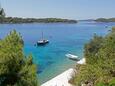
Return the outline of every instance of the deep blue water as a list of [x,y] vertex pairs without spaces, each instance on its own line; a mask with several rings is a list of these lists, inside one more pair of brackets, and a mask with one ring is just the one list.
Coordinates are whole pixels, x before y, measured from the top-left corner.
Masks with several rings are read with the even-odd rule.
[[[6,36],[11,30],[15,29],[19,32],[20,32],[23,38],[25,43],[24,52],[27,56],[30,53],[34,54],[33,55],[33,59],[35,64],[37,64],[38,71],[38,75],[40,83],[46,82],[48,80],[52,78],[66,70],[70,68],[70,67],[74,67],[75,63],[75,62],[68,59],[65,55],[65,54],[70,53],[79,56],[81,59],[83,56],[83,48],[84,44],[88,42],[93,36],[94,33],[98,34],[103,36],[108,33],[108,30],[112,28],[111,27],[115,25],[115,23],[104,23],[86,22],[80,22],[77,24],[54,24],[56,23],[50,24],[39,24],[35,23],[33,24],[0,24],[0,38],[2,38]],[[36,43],[41,37],[42,30],[44,33],[44,37],[51,41],[50,42],[49,44],[45,46],[39,47],[34,46]]]

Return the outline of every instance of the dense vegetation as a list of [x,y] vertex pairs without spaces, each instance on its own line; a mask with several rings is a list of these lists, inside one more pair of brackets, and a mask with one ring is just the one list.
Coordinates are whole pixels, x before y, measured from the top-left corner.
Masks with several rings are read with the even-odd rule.
[[113,27],[112,30],[107,36],[103,37],[95,35],[94,36],[92,40],[91,38],[91,41],[85,45],[84,50],[85,50],[84,52],[84,56],[86,59],[86,64],[82,65],[77,65],[76,68],[77,72],[78,70],[77,76],[72,79],[75,85],[76,83],[76,86],[81,86],[81,84],[85,84],[85,86],[115,86],[115,27]]
[[77,21],[75,20],[64,19],[58,18],[43,18],[39,19],[33,18],[25,18],[11,17],[5,17],[5,13],[3,8],[1,8],[0,11],[0,23],[77,23]]
[[5,17],[5,13],[3,8],[0,8],[0,17]]
[[107,18],[109,19],[104,18],[100,18],[95,20],[97,22],[115,22],[115,18]]
[[2,21],[3,21],[5,17],[5,13],[3,8],[0,8],[0,23],[2,23]]
[[75,20],[62,19],[56,18],[45,18],[41,19],[29,18],[21,18],[13,17],[15,18],[10,17],[6,17],[3,19],[2,20],[0,23],[77,23],[77,21]]
[[21,36],[20,36],[15,30],[11,32],[8,36],[3,39],[0,40],[0,86],[38,86],[36,71],[36,67],[33,63],[32,60],[32,56],[30,55],[27,57],[25,56],[23,52],[23,48],[24,44]]

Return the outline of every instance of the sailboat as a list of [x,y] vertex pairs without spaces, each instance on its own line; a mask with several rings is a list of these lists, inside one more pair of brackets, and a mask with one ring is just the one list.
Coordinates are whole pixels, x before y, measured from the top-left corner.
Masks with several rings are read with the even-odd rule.
[[42,33],[42,39],[38,41],[37,40],[37,45],[40,46],[41,46],[45,45],[49,43],[49,40],[43,38],[43,31]]

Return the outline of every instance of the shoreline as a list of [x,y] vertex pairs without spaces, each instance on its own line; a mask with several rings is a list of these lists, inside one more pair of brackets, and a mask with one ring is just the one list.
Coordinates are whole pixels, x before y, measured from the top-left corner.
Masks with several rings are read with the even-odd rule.
[[58,75],[52,79],[48,81],[41,85],[42,86],[74,86],[72,85],[68,82],[72,77],[72,75],[75,70],[74,68],[71,68],[66,71]]
[[55,18],[28,18],[14,17],[4,17],[6,16],[2,17],[2,20],[0,21],[1,25],[3,23],[15,24],[20,23],[77,23],[77,20],[69,19]]
[[[73,68],[71,68],[58,75],[52,79],[42,84],[41,86],[73,86],[73,85],[69,83],[69,80],[72,78],[73,74],[74,76],[77,71]],[[78,64],[85,64],[86,62],[85,58],[81,59],[80,61],[76,62],[76,66]]]

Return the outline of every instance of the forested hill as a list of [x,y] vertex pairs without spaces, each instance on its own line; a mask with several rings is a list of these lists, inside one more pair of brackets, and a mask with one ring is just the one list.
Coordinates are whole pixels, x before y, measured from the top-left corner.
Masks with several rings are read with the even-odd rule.
[[107,18],[109,19],[105,18],[99,18],[94,21],[99,22],[115,22],[115,18]]
[[0,8],[0,23],[77,23],[77,21],[75,20],[66,19],[56,18],[39,18],[41,19],[33,18],[25,18],[11,17],[5,17],[5,13],[3,8]]
[[0,21],[0,23],[77,23],[77,21],[75,20],[64,19],[58,18],[43,18],[39,19],[33,18],[25,18],[11,17],[6,17],[2,18],[1,16]]

